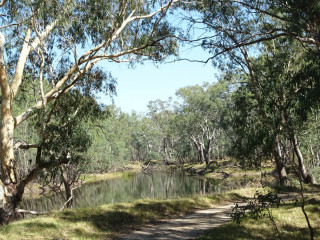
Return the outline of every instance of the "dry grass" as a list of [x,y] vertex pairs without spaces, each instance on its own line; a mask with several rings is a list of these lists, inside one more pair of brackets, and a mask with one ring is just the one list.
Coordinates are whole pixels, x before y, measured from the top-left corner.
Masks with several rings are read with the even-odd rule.
[[210,196],[196,196],[191,198],[187,198],[164,200],[142,200],[131,203],[114,204],[104,205],[99,207],[85,208],[55,212],[47,216],[33,218],[12,223],[7,226],[0,227],[0,239],[93,239],[102,239],[125,232],[136,226],[159,220],[165,218],[173,217],[202,208],[207,208],[217,204],[239,200],[240,196],[236,193],[230,193],[228,194],[218,194]]
[[[244,240],[259,239],[270,240],[279,239],[276,233],[276,231],[270,219],[266,217],[261,219],[245,219],[239,226],[235,223],[229,223],[217,228],[211,230],[197,240],[207,240],[211,239],[220,240]],[[301,207],[297,206],[293,203],[285,203],[281,207],[272,209],[272,214],[274,218],[275,222],[281,233],[281,240],[305,240],[310,239],[310,235],[305,218],[301,210]],[[320,239],[320,201],[316,203],[307,205],[306,208],[307,213],[310,219],[315,232],[315,239]]]

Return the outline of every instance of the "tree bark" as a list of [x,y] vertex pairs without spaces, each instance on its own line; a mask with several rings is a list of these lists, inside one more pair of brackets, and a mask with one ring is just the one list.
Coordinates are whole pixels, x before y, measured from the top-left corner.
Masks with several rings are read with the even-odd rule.
[[288,179],[286,169],[285,167],[286,163],[285,159],[282,153],[281,152],[281,148],[279,143],[276,139],[275,145],[273,150],[273,154],[275,161],[279,177],[279,181],[281,186],[286,186],[288,183]]
[[62,165],[60,165],[61,177],[62,175],[63,182],[65,189],[66,196],[67,202],[67,208],[71,208],[73,201],[72,197],[71,184],[70,185],[65,169],[66,168]]
[[21,214],[20,214],[15,211],[17,204],[21,201],[20,197],[17,193],[17,186],[16,167],[14,155],[13,145],[14,119],[12,113],[12,95],[6,68],[4,57],[4,47],[5,39],[4,35],[0,32],[0,84],[2,97],[1,106],[1,124],[0,139],[1,143],[0,152],[1,165],[0,208],[0,223],[5,224],[14,219],[19,218]]
[[199,155],[200,161],[201,163],[205,162],[205,160],[204,147],[202,143],[198,144],[200,145],[199,151]]
[[292,134],[291,139],[291,141],[293,145],[294,151],[297,157],[299,166],[299,170],[304,182],[308,184],[310,183],[314,184],[318,184],[317,183],[315,179],[312,175],[307,172],[304,162],[303,156],[300,150],[297,138],[295,134]]
[[192,136],[190,136],[190,137],[194,144],[197,150],[198,154],[198,159],[199,163],[203,163],[205,161],[204,152],[204,148],[202,143],[197,142],[196,138]]
[[209,139],[207,143],[207,145],[205,149],[205,161],[207,166],[208,166],[211,158],[211,139]]

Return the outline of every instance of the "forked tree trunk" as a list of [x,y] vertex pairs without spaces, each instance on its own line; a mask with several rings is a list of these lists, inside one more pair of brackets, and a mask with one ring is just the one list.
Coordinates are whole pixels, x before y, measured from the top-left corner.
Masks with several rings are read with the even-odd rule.
[[204,148],[202,143],[197,141],[195,137],[191,136],[190,137],[194,144],[197,150],[198,154],[198,159],[199,163],[203,163],[205,161]]
[[280,185],[285,186],[288,184],[288,179],[286,169],[286,159],[283,153],[279,142],[278,137],[277,137],[274,144],[273,151],[272,153],[275,161],[279,178]]
[[282,158],[278,152],[279,151],[274,150],[273,152],[273,156],[276,164],[278,176],[279,176],[279,182],[281,186],[286,186],[288,184],[288,180],[285,163],[284,159]]

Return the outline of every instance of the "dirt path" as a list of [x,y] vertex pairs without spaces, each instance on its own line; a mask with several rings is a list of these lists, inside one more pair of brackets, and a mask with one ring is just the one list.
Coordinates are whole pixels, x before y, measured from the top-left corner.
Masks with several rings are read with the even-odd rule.
[[231,208],[234,204],[229,205],[217,206],[213,208],[203,210],[199,210],[191,214],[181,217],[164,221],[158,224],[147,225],[140,230],[134,231],[129,234],[115,239],[120,240],[174,240],[180,240],[191,239],[214,227],[217,227],[221,225],[230,221],[230,217],[226,215],[231,212]]

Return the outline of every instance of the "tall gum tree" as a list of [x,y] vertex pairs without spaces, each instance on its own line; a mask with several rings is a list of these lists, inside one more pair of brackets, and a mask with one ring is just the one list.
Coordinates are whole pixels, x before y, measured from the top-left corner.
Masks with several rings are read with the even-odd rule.
[[[14,219],[20,218],[17,209],[27,183],[36,177],[40,170],[58,163],[54,161],[41,161],[41,143],[24,144],[15,142],[14,131],[20,124],[38,113],[42,109],[54,106],[54,102],[75,87],[84,92],[88,84],[96,85],[96,90],[104,91],[106,87],[106,78],[96,78],[99,71],[95,71],[97,64],[102,61],[125,62],[135,63],[147,59],[160,61],[169,55],[175,54],[177,47],[175,40],[169,37],[174,35],[175,29],[166,20],[166,15],[180,2],[179,0],[157,1],[126,0],[116,1],[72,0],[58,1],[59,0],[47,1],[42,0],[8,1],[3,0],[0,4],[0,9],[2,17],[0,21],[0,76],[1,98],[1,143],[0,156],[1,160],[0,223],[5,224]],[[14,149],[19,148],[27,149],[37,148],[37,156],[32,170],[24,176],[17,177],[16,170],[19,160],[15,158]],[[12,108],[16,97],[25,86],[32,86],[34,102],[24,111],[14,115]],[[47,118],[44,122],[51,119]]]
[[198,85],[182,88],[177,91],[176,95],[183,100],[183,102],[178,111],[179,115],[178,120],[179,124],[183,130],[193,143],[198,153],[198,160],[202,163],[204,162],[208,165],[211,159],[213,150],[216,149],[215,157],[219,157],[219,149],[222,149],[225,133],[222,127],[222,120],[228,100],[227,94],[228,92],[227,85],[222,80],[212,85],[205,83],[201,86]]
[[[199,15],[194,14],[187,17],[192,25],[206,30],[206,34],[191,41],[197,43],[209,51],[213,56],[202,61],[207,62],[212,60],[224,68],[229,67],[232,69],[239,68],[243,70],[251,81],[252,91],[260,106],[262,103],[255,71],[251,62],[252,56],[257,56],[263,51],[264,43],[273,40],[279,39],[289,44],[293,41],[298,41],[305,47],[315,51],[319,50],[320,44],[320,8],[319,1],[313,0],[309,1],[295,0],[289,1],[273,0],[269,1],[263,0],[208,0],[194,3],[191,8],[198,10]],[[274,140],[272,153],[275,160],[281,181],[284,185],[287,181],[287,175],[285,167],[286,162],[278,135]],[[266,115],[261,105],[259,114]],[[292,136],[292,143],[298,147],[295,143],[297,143]],[[282,127],[280,127],[278,132],[282,132]],[[296,154],[300,156],[298,149]]]

